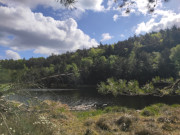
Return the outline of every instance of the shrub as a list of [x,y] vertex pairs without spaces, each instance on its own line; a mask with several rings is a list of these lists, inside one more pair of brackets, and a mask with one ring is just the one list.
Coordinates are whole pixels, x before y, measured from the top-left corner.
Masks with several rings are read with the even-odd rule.
[[94,121],[90,119],[86,121],[85,121],[84,125],[87,126],[91,126],[94,122]]
[[128,117],[124,116],[120,117],[116,122],[116,124],[120,126],[120,129],[123,131],[129,131],[132,124],[132,119]]
[[140,89],[139,86],[139,85],[138,81],[134,80],[132,80],[127,83],[127,87],[130,92],[134,94],[138,94]]
[[141,114],[144,116],[154,116],[159,114],[160,108],[163,104],[157,104],[153,105],[146,107],[143,109]]
[[110,123],[107,123],[106,119],[102,118],[100,118],[97,122],[96,124],[99,128],[103,130],[107,130],[110,131],[111,129],[110,125],[108,124]]
[[171,124],[167,123],[165,123],[162,127],[163,130],[169,131],[173,131],[175,129]]
[[170,116],[172,117],[167,118],[169,117],[159,117],[157,120],[158,122],[163,123],[177,123],[179,120],[180,119],[176,116]]
[[87,129],[84,135],[98,135],[98,133],[91,129]]
[[149,83],[145,84],[142,88],[142,89],[144,92],[145,93],[153,93],[155,89],[154,88],[153,84],[152,83]]
[[132,80],[128,82],[125,80],[119,79],[121,80],[116,81],[112,78],[108,78],[106,82],[105,84],[105,82],[101,82],[98,86],[98,92],[104,94],[112,93],[115,96],[122,94],[138,94],[140,90],[138,81],[134,80]]
[[145,128],[146,129],[139,130],[141,131],[137,131],[136,130],[135,135],[163,135],[161,133],[157,131],[153,131]]

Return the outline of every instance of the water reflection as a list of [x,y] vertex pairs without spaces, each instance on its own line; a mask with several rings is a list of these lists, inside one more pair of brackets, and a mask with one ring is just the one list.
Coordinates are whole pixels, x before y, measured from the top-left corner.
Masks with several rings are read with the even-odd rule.
[[107,106],[114,105],[124,106],[126,107],[138,109],[144,108],[146,106],[156,103],[176,104],[180,104],[180,96],[166,96],[162,97],[148,96],[120,96],[114,97],[111,95],[102,95],[98,93],[96,89],[66,89],[68,90],[62,89],[56,89],[52,90],[46,89],[40,90],[30,89],[32,90],[26,90],[26,92],[28,91],[28,95],[24,92],[23,92],[19,94],[11,95],[7,98],[11,100],[14,100],[26,103],[32,98],[30,97],[36,97],[41,100],[50,100],[59,101],[70,106],[71,107],[84,105],[85,106],[101,107],[104,105],[109,105]]

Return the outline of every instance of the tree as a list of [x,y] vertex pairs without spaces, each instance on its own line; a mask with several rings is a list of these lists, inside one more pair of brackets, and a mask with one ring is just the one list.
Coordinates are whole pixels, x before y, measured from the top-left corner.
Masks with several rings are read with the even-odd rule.
[[[131,12],[130,7],[131,9],[131,5],[132,7],[135,3],[135,0],[113,0],[117,3],[118,3],[120,8],[122,8],[126,7],[126,12],[124,13],[128,13],[127,14]],[[161,1],[159,0],[147,0],[148,2],[147,7],[149,11],[150,12],[154,12],[154,10],[157,5],[158,1]],[[164,0],[162,1],[166,2],[169,0]]]
[[[128,13],[127,14],[131,12],[130,7],[131,9],[131,6],[135,4],[135,0],[114,0],[115,3],[118,3],[120,9],[121,8],[126,7],[126,12],[124,13]],[[158,1],[161,1],[159,0],[147,0],[148,2],[147,7],[149,11],[150,12],[154,12],[155,8],[157,5]],[[68,7],[72,8],[74,3],[78,1],[72,0],[57,0],[57,2],[59,2],[66,7]],[[170,0],[162,0],[165,2],[166,2]]]
[[170,58],[174,63],[176,67],[178,70],[179,72],[180,70],[180,44],[178,45],[177,46],[172,48],[171,51]]
[[73,4],[77,1],[73,0],[57,0],[57,2],[59,2],[65,6],[66,7],[71,7],[72,5]]

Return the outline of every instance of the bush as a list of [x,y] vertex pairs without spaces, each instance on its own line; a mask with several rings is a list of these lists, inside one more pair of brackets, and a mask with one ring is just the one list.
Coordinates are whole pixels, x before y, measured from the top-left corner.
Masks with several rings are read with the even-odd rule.
[[153,105],[146,107],[143,109],[141,114],[144,116],[154,116],[159,114],[161,104],[155,104],[157,105]]
[[104,94],[108,94],[110,93],[114,95],[115,96],[123,94],[140,94],[138,93],[142,90],[139,88],[139,84],[138,81],[134,80],[132,80],[128,82],[125,80],[119,79],[121,80],[116,81],[112,78],[108,78],[106,82],[105,84],[105,82],[101,82],[98,86],[98,92]]
[[[21,113],[23,114],[19,114],[18,117],[14,114],[8,115],[8,117],[7,117],[4,114],[4,118],[6,117],[6,122],[9,128],[10,132],[14,133],[12,134],[23,135],[27,134],[34,135],[48,135],[53,134],[53,126],[51,122],[45,117],[43,116],[37,117],[37,115],[33,114],[25,113]],[[0,134],[9,134],[8,130],[3,121],[1,121],[2,125],[1,127],[0,125]]]
[[94,131],[95,130],[90,129],[87,129],[84,135],[97,135],[99,134]]
[[110,123],[107,123],[106,119],[102,118],[100,118],[97,122],[96,124],[99,128],[103,130],[107,130],[110,131],[111,129],[110,125],[108,124]]
[[154,87],[152,83],[149,83],[145,84],[142,88],[143,92],[146,93],[153,93],[155,91]]
[[173,131],[175,129],[171,124],[165,123],[162,127],[163,130],[169,131]]
[[163,135],[161,133],[157,131],[153,131],[148,129],[143,129],[139,131],[137,131],[136,130],[135,135]]
[[129,118],[129,117],[121,116],[123,117],[119,117],[121,118],[116,121],[117,125],[119,125],[121,130],[124,131],[129,131],[132,124],[132,119]]
[[173,116],[169,117],[160,117],[156,120],[160,123],[177,123],[179,120],[180,119],[176,116]]

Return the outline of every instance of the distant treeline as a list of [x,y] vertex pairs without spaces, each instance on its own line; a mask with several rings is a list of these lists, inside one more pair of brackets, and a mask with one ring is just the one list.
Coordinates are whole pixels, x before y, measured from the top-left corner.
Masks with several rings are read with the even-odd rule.
[[162,30],[158,32],[153,32],[148,34],[137,36],[132,37],[127,40],[123,41],[113,44],[109,45],[105,44],[105,45],[100,44],[98,47],[94,48],[79,50],[75,52],[68,52],[64,54],[58,55],[52,55],[46,58],[41,57],[39,58],[31,58],[27,60],[23,59],[19,60],[0,60],[0,73],[1,74],[0,83],[11,81],[12,82],[28,82],[41,84],[47,87],[60,87],[64,85],[96,85],[102,81],[106,81],[108,77],[109,78],[113,77],[114,79],[133,80],[137,80],[141,85],[146,83],[156,76],[163,78],[168,78],[172,77],[175,79],[179,76],[180,66],[180,28],[173,27],[172,29]]

